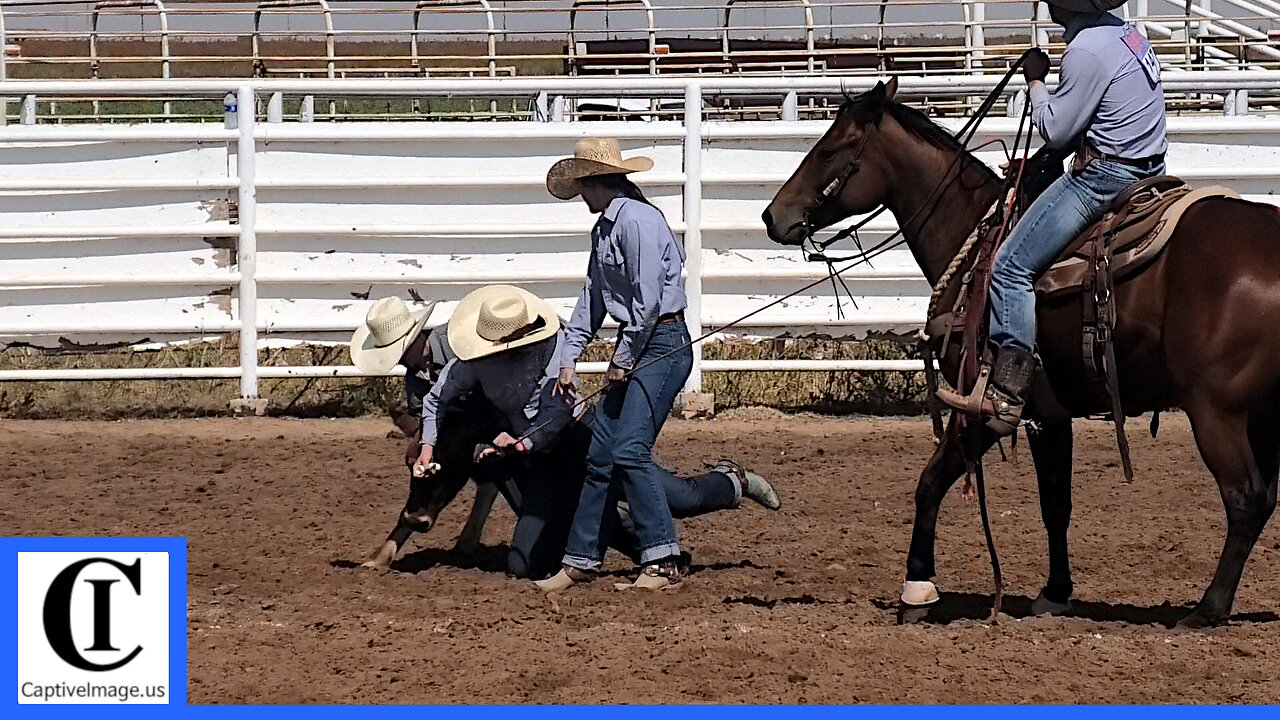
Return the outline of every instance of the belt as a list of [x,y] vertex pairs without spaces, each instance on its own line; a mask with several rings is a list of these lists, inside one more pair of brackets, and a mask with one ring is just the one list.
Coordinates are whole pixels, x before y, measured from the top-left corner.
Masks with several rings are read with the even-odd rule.
[[657,321],[658,324],[674,322],[684,322],[684,315],[683,311],[677,311],[677,312],[660,315]]
[[1102,159],[1140,169],[1147,170],[1165,162],[1165,153],[1158,154],[1136,159],[1124,158],[1117,156],[1103,153],[1101,155]]

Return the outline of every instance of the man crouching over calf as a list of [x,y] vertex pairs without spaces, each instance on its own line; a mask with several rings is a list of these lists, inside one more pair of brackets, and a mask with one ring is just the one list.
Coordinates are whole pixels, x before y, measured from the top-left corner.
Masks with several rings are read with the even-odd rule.
[[[541,579],[559,568],[585,475],[592,414],[576,419],[577,397],[556,390],[564,337],[559,320],[548,303],[514,286],[489,286],[464,297],[447,326],[447,345],[435,330],[425,344],[432,355],[457,353],[447,361],[422,401],[421,447],[414,463],[410,502],[400,520],[419,511],[431,518],[459,491],[470,474],[479,484],[495,482],[518,516],[508,555],[508,572],[519,578]],[[776,494],[764,479],[724,460],[711,473],[687,479],[667,477],[663,485],[674,517],[688,517],[738,506],[744,495],[774,510],[780,505]],[[612,513],[610,545],[637,561],[640,550],[634,534],[627,529],[625,513]],[[391,558],[404,541],[397,539],[400,525],[388,540]],[[412,376],[414,358],[404,358]]]

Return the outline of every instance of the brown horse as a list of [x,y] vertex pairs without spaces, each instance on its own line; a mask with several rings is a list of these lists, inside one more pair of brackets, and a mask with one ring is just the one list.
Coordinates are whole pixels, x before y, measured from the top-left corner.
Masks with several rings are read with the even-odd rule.
[[[1202,626],[1228,618],[1245,562],[1275,507],[1280,466],[1280,212],[1270,205],[1213,197],[1188,208],[1162,255],[1141,272],[1118,283],[1115,346],[1122,405],[1127,416],[1177,407],[1189,416],[1201,456],[1218,483],[1228,519],[1227,537],[1213,581],[1183,625]],[[847,100],[833,123],[762,214],[771,239],[783,245],[798,245],[816,230],[884,205],[899,220],[905,242],[931,285],[937,282],[963,242],[1003,189],[999,177],[923,114],[893,100],[896,81]],[[1092,390],[1081,355],[1081,299],[1069,297],[1037,303],[1037,342],[1043,368],[1027,408],[1029,443],[1038,477],[1042,515],[1048,535],[1050,566],[1048,579],[1036,604],[1036,611],[1065,610],[1073,590],[1066,542],[1071,509],[1072,417],[1110,412],[1107,395]],[[948,432],[920,476],[906,580],[932,586],[936,520],[941,499],[966,469],[959,433]],[[953,351],[941,371],[954,386],[957,372]],[[989,434],[976,442],[979,454],[995,442]]]

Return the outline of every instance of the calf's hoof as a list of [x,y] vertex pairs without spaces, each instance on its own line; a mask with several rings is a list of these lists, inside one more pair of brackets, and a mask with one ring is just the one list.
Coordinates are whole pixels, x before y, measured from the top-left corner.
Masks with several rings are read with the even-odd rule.
[[929,581],[905,581],[901,601],[905,605],[915,607],[930,606],[941,600],[934,582]]
[[1065,603],[1061,603],[1048,599],[1045,595],[1042,589],[1037,597],[1033,600],[1031,607],[1032,615],[1060,615],[1068,613],[1071,609],[1070,598]]
[[397,549],[394,541],[388,540],[365,562],[361,564],[360,568],[382,571],[389,569],[390,564],[394,557]]

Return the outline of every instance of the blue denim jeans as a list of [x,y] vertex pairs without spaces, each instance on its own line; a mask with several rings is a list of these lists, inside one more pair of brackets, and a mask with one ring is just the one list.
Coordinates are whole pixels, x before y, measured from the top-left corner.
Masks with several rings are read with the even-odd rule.
[[1089,164],[1079,175],[1065,174],[1052,183],[1032,204],[997,252],[993,265],[990,295],[990,341],[1000,347],[1014,347],[1032,353],[1035,343],[1035,307],[1034,282],[1047,270],[1062,251],[1091,224],[1101,218],[1113,200],[1127,188],[1141,180],[1164,172],[1164,164],[1147,171],[1104,159],[1098,159]]
[[660,467],[654,466],[660,477],[672,517],[678,519],[689,518],[721,510],[737,508],[741,504],[742,489],[737,478],[718,472],[711,472],[687,478],[679,477]]
[[659,358],[663,358],[638,370],[626,381],[608,391],[598,406],[587,463],[587,474],[566,549],[564,564],[586,570],[597,570],[601,566],[609,541],[610,523],[606,523],[606,513],[614,513],[617,502],[625,497],[640,545],[642,563],[649,564],[679,555],[679,547],[663,480],[668,473],[653,464],[652,447],[692,367],[693,356],[687,327],[680,321],[659,323],[645,349],[636,360],[637,367]]
[[[508,572],[518,578],[541,579],[558,569],[564,554],[585,477],[585,460],[595,422],[593,417],[588,424],[574,424],[563,433],[553,448],[525,455],[514,467],[516,483],[522,493],[519,507],[509,497],[508,502],[516,508],[517,522],[509,545]],[[685,518],[738,507],[741,501],[742,491],[738,480],[722,473],[712,472],[686,479],[678,477],[656,466],[672,517]],[[642,551],[631,522],[621,523],[617,510],[606,510],[601,533],[608,538],[609,546],[640,563]]]

